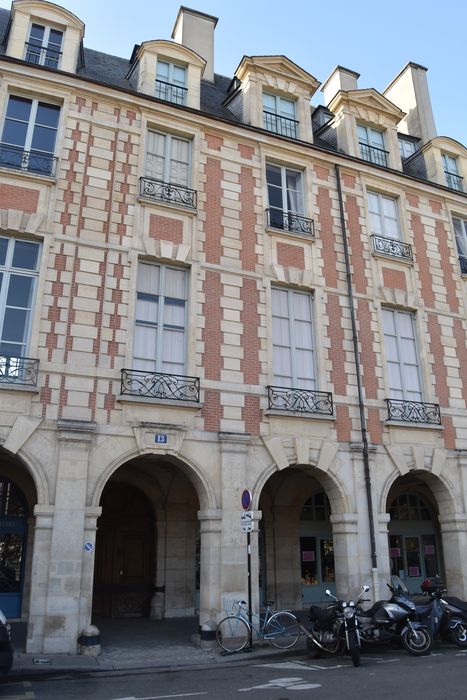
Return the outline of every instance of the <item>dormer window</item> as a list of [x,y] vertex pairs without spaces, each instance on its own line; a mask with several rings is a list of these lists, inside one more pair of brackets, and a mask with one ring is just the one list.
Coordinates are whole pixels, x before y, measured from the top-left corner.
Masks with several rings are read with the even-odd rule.
[[405,138],[399,136],[398,140],[401,158],[405,159],[408,158],[415,153],[418,148],[418,145],[416,141],[409,140]]
[[357,125],[357,132],[361,157],[364,160],[384,167],[388,167],[388,151],[385,150],[384,135],[383,131],[378,130],[362,125]]
[[54,69],[58,69],[60,61],[63,38],[63,31],[54,28],[33,23],[30,30],[29,39],[26,43],[25,50],[25,59],[27,62],[48,67]]
[[459,173],[457,158],[446,154],[442,154],[442,155],[447,186],[452,189],[460,191],[464,191],[463,184],[463,179]]
[[187,101],[186,74],[186,67],[165,61],[157,60],[156,83],[156,89],[155,94],[156,98],[181,105],[185,105]]
[[298,126],[299,122],[296,118],[296,106],[294,101],[275,95],[263,93],[263,122],[264,128],[271,132],[292,138],[298,138]]

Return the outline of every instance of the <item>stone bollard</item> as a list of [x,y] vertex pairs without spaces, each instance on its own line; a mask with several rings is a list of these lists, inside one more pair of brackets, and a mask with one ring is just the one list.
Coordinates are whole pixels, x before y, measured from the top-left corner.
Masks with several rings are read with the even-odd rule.
[[216,630],[217,626],[214,620],[209,620],[201,626],[199,636],[199,642],[198,646],[202,648],[213,648],[216,644]]
[[95,625],[90,625],[84,629],[78,639],[79,654],[94,657],[99,655],[101,651],[100,636],[100,631]]

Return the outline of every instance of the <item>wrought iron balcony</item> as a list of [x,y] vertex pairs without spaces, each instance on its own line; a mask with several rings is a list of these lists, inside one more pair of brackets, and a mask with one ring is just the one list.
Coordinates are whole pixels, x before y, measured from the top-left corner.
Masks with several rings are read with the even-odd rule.
[[184,186],[161,181],[147,177],[140,177],[140,196],[155,200],[166,202],[193,209],[196,209],[196,201],[197,191]]
[[333,402],[331,393],[305,389],[271,386],[267,386],[269,405],[269,409],[307,414],[333,415]]
[[359,142],[361,155],[362,159],[369,162],[385,167],[388,167],[388,158],[389,152],[383,149],[378,148],[361,142]]
[[263,109],[264,128],[274,133],[296,139],[298,138],[298,121],[294,119],[278,115],[278,114]]
[[36,386],[38,376],[39,360],[23,357],[18,357],[6,355],[0,355],[0,384]]
[[441,421],[440,408],[438,404],[406,400],[386,399],[388,411],[388,421],[400,421],[404,422],[441,425]]
[[55,69],[58,68],[62,52],[50,47],[43,47],[31,42],[26,42],[26,54],[25,58],[26,62],[44,66]]
[[149,398],[166,400],[187,401],[195,403],[199,403],[200,397],[200,380],[196,377],[130,369],[122,369],[121,384],[121,394]]
[[267,218],[267,225],[272,228],[284,230],[311,237],[315,237],[314,223],[313,219],[305,217],[293,212],[289,212],[276,208],[266,208]]
[[374,252],[411,261],[414,259],[411,245],[394,239],[385,238],[375,234],[371,236],[373,243]]
[[155,97],[159,99],[181,105],[186,105],[187,95],[188,89],[162,80],[156,79]]
[[459,175],[445,171],[446,183],[449,188],[459,191],[463,192],[464,190],[463,181],[463,177]]
[[461,274],[466,274],[467,276],[467,257],[463,256],[459,256],[460,267],[461,269]]
[[0,143],[0,166],[47,176],[54,176],[56,171],[56,165],[57,159],[52,154],[38,151],[27,151],[19,147],[6,144]]

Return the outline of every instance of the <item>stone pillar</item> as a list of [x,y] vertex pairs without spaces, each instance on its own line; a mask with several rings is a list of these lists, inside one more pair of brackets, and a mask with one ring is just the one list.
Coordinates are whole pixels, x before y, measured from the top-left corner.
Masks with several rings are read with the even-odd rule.
[[376,544],[378,560],[378,574],[375,579],[373,584],[373,588],[370,592],[369,596],[374,599],[377,600],[387,595],[388,590],[386,583],[390,582],[391,573],[390,568],[388,526],[390,519],[390,513],[379,513],[376,525],[377,529],[376,534]]
[[77,650],[77,641],[80,631],[81,593],[83,569],[83,549],[85,542],[85,515],[89,452],[96,426],[93,422],[73,420],[60,420],[57,425],[58,431],[59,448],[55,497],[55,507],[52,536],[44,634],[44,653],[64,653],[75,654]]
[[36,505],[34,509],[35,521],[30,587],[30,596],[26,653],[41,653],[43,649],[44,632],[51,551],[52,531],[54,511],[54,506],[46,505]]
[[[231,608],[233,600],[243,599],[247,600],[248,579],[247,574],[247,536],[241,529],[241,495],[244,490],[252,487],[248,463],[249,449],[251,438],[250,434],[230,433],[219,433],[221,460],[222,488],[222,534],[220,583],[221,599],[221,611]],[[258,577],[252,573],[252,609],[256,610],[259,606],[259,600]],[[252,552],[256,552],[256,561],[252,563],[252,570],[258,571],[257,553],[258,549],[257,540],[258,535],[257,530],[250,534]]]
[[167,524],[165,516],[164,520],[160,520],[155,523],[155,535],[156,551],[154,581],[154,593],[151,600],[150,607],[150,619],[164,619],[165,615],[165,591],[166,569],[166,556]]
[[221,576],[221,544],[222,522],[222,511],[216,508],[197,512],[200,523],[200,604],[199,621],[201,629],[208,623],[217,622],[220,605],[219,595]]
[[97,520],[102,511],[101,506],[89,507],[85,509],[85,522],[82,552],[82,566],[81,581],[80,602],[79,631],[83,630],[91,624],[92,618],[92,604],[95,558],[95,549],[97,526]]
[[467,559],[465,555],[467,548],[467,517],[465,513],[459,513],[455,514],[440,514],[438,518],[440,526],[444,559],[446,570],[446,584],[450,595],[459,597],[464,600],[467,598]]
[[362,570],[359,554],[359,513],[338,513],[334,515],[331,514],[330,519],[333,529],[334,555],[337,595],[345,599],[355,596],[360,590],[362,584],[368,582],[363,580],[365,576]]

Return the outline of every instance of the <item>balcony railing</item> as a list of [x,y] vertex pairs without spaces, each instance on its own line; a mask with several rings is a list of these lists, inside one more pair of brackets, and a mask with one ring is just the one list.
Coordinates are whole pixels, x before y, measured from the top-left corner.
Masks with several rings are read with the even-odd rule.
[[42,175],[51,176],[55,176],[57,158],[50,154],[38,151],[27,151],[19,147],[1,143],[0,146],[0,166]]
[[404,400],[390,399],[386,399],[388,411],[388,421],[399,421],[413,423],[433,424],[440,425],[441,421],[440,408],[438,404]]
[[288,212],[281,209],[273,208],[266,208],[267,220],[267,225],[272,228],[284,230],[311,237],[315,237],[314,223],[313,219],[308,218],[293,212]]
[[165,400],[186,401],[195,403],[199,403],[200,397],[200,380],[196,377],[145,371],[144,370],[122,369],[121,382],[121,394],[149,398]]
[[374,252],[411,261],[413,260],[413,254],[411,245],[400,241],[379,236],[374,234],[371,237],[373,241]]
[[269,409],[307,414],[333,415],[333,402],[331,393],[305,389],[271,386],[267,386],[269,405]]
[[186,105],[187,95],[188,89],[162,80],[156,79],[156,83],[155,94],[156,98],[181,105]]
[[461,274],[466,274],[467,276],[467,257],[463,256],[459,256],[460,267],[461,269]]
[[361,142],[359,142],[361,155],[362,159],[369,162],[385,167],[388,167],[388,158],[389,152],[383,149],[378,148]]
[[448,187],[455,190],[463,192],[464,190],[463,181],[463,177],[459,175],[445,171],[446,182]]
[[185,186],[161,181],[147,177],[140,177],[140,196],[155,200],[162,201],[193,209],[196,209],[197,192]]
[[274,133],[296,139],[298,138],[298,120],[278,115],[263,109],[264,128]]
[[36,386],[38,376],[39,360],[23,357],[19,357],[4,355],[0,355],[0,384],[17,385]]
[[50,47],[42,47],[30,42],[26,42],[26,53],[25,60],[30,63],[45,66],[50,68],[57,69],[59,65],[62,52]]

